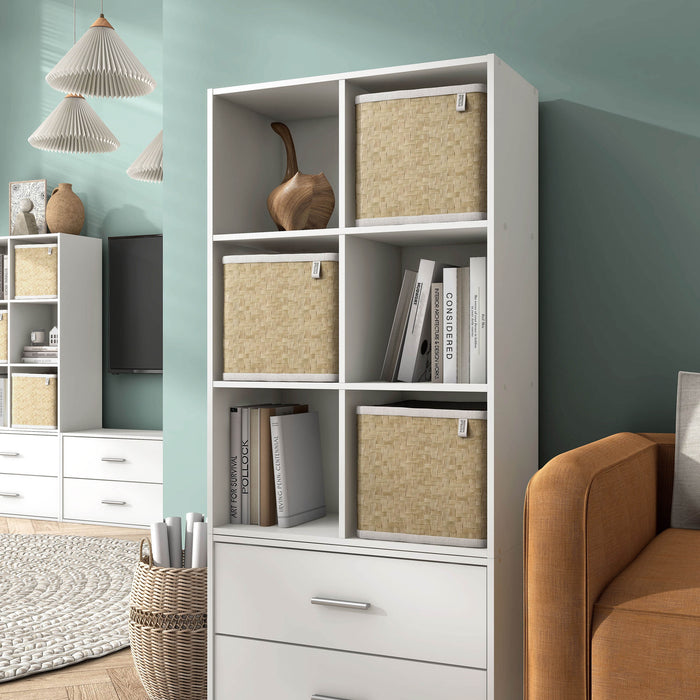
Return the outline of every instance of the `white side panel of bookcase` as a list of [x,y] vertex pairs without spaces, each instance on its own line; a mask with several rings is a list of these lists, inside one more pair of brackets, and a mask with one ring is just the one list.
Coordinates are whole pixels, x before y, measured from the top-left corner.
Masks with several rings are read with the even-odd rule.
[[102,426],[102,249],[103,243],[101,239],[59,234],[59,302],[58,318],[59,340],[59,426],[62,431],[68,431]]
[[538,467],[538,221],[538,98],[536,90],[499,59],[494,58],[490,81],[489,202],[490,221],[488,266],[489,286],[488,312],[489,316],[488,347],[491,470],[492,482],[489,486],[491,513],[490,526],[495,558],[491,643],[495,645],[489,663],[490,698],[520,697],[522,692],[522,586],[513,585],[513,577],[522,575],[522,530],[524,495],[527,483]]

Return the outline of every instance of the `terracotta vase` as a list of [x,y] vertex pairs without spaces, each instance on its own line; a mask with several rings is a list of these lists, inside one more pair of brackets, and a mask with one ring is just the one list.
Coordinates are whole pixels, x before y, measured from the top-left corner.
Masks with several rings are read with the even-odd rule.
[[335,206],[335,200],[332,187],[323,173],[308,175],[300,173],[298,169],[294,144],[288,127],[284,123],[276,122],[271,124],[271,128],[280,135],[285,145],[287,160],[286,172],[282,183],[268,195],[267,205],[271,216],[279,230],[294,230],[321,229],[326,227]]
[[66,233],[79,235],[83,227],[85,216],[83,203],[73,191],[71,183],[60,183],[58,187],[54,189],[46,206],[46,220],[49,231],[53,233]]

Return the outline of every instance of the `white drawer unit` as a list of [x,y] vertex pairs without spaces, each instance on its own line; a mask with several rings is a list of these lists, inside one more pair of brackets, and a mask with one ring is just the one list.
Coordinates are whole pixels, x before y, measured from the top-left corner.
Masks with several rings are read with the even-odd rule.
[[69,520],[94,521],[115,524],[147,526],[153,522],[162,520],[162,485],[128,482],[65,478],[63,482],[63,518]]
[[[217,543],[214,549],[215,566],[214,581],[215,632],[232,635],[479,668],[486,668],[487,647],[486,622],[486,567],[298,550]],[[246,572],[239,576],[229,572]]]
[[63,440],[63,477],[154,483],[163,483],[163,457],[162,442],[158,440],[149,440],[100,437],[87,437],[65,436]]
[[20,475],[0,473],[0,514],[15,515],[54,519],[58,517],[59,494],[58,478],[54,477]]
[[59,440],[58,436],[9,433],[1,433],[0,438],[0,473],[58,477],[59,473],[59,454],[58,450]]
[[[395,659],[269,642],[216,635],[214,639],[214,697],[218,699],[255,700],[269,699],[312,700],[453,700],[460,698],[486,700],[486,671]],[[251,674],[250,669],[259,669]]]

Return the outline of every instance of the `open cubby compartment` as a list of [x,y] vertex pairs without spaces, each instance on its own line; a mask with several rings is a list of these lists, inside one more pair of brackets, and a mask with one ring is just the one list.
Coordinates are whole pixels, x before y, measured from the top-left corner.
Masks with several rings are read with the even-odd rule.
[[[368,72],[348,80],[341,81],[341,103],[343,131],[344,157],[342,164],[345,177],[343,227],[355,227],[355,169],[356,161],[355,98],[363,94],[477,83],[489,84],[489,62],[493,57],[482,56],[473,58],[442,62],[438,65],[427,65],[405,66],[378,71]],[[492,112],[493,101],[489,91],[488,108]],[[398,228],[409,226],[404,224]]]
[[26,367],[38,366],[47,367],[58,364],[58,358],[55,362],[48,364],[34,365],[22,362],[23,347],[31,345],[30,332],[36,330],[44,330],[46,339],[44,345],[49,345],[49,334],[51,329],[58,326],[58,307],[56,302],[51,303],[28,301],[13,301],[10,317],[9,336],[9,358],[11,363]]
[[[286,388],[279,385],[268,387],[247,387],[231,388],[215,387],[212,392],[212,422],[211,441],[212,474],[210,502],[213,506],[209,516],[215,534],[245,537],[300,540],[336,540],[338,536],[339,486],[339,463],[338,422],[339,411],[338,392],[321,385],[317,388]],[[289,528],[281,528],[277,526],[239,525],[230,524],[229,503],[230,407],[261,403],[290,403],[306,404],[319,414],[325,498],[327,515],[323,518]]]
[[249,86],[212,90],[209,94],[210,203],[211,231],[215,234],[275,231],[276,227],[267,210],[267,197],[282,181],[286,166],[286,155],[282,140],[270,127],[272,122],[281,121],[289,127],[294,142],[299,170],[305,174],[324,173],[333,188],[336,204],[327,228],[338,228],[339,158],[338,80],[317,82],[293,81],[285,87]]
[[345,369],[344,381],[349,383],[378,382],[405,269],[418,270],[419,259],[424,258],[455,266],[467,266],[470,257],[487,255],[486,229],[475,229],[458,237],[438,238],[422,235],[411,239],[412,245],[399,245],[397,239],[383,234],[347,235],[343,236],[344,288],[341,294],[341,310],[344,309],[344,323],[341,327],[341,346],[344,350],[344,359],[341,351],[341,367]]

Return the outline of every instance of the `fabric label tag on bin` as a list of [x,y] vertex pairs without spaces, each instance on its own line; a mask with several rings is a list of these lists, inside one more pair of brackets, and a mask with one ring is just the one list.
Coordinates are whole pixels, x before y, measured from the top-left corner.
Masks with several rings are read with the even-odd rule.
[[321,276],[321,261],[312,261],[312,266],[311,277],[318,280]]
[[459,418],[458,421],[458,436],[466,438],[468,435],[468,418]]
[[456,97],[456,111],[462,112],[466,111],[466,93],[458,93]]

